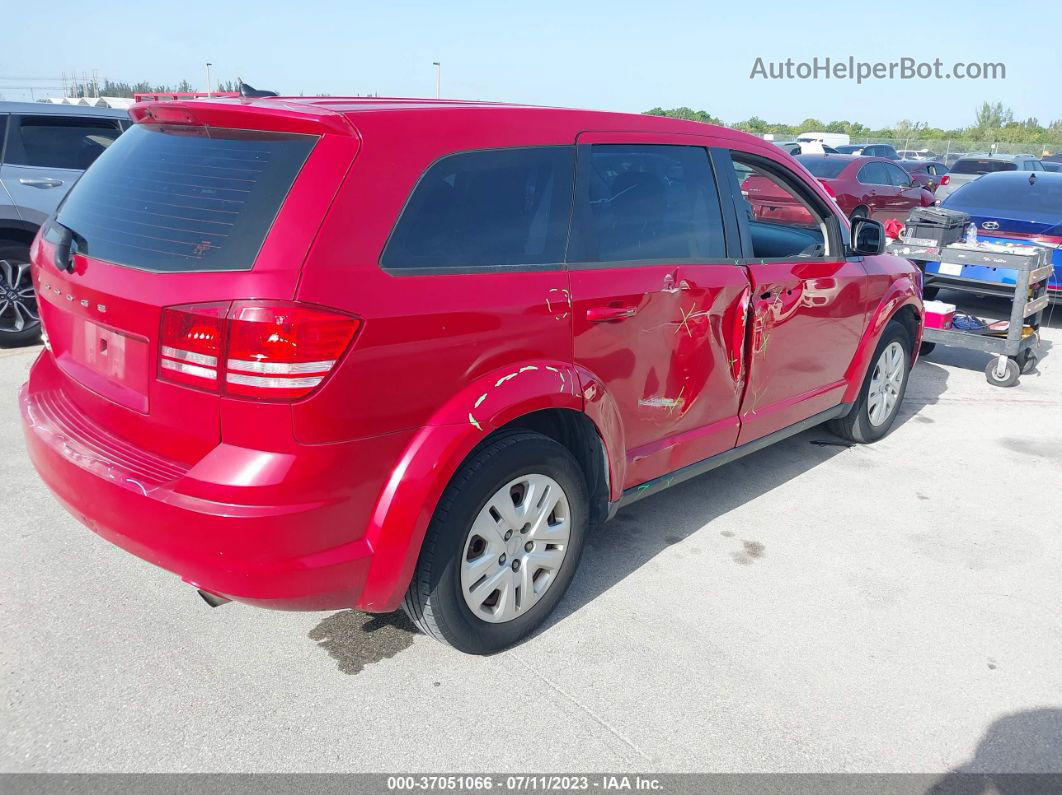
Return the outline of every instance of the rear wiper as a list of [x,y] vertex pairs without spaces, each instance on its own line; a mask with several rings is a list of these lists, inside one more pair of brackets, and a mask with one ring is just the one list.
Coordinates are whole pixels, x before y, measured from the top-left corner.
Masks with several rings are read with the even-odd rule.
[[53,220],[52,225],[58,232],[58,238],[55,245],[54,264],[57,269],[73,273],[73,256],[82,246],[84,238],[65,225]]

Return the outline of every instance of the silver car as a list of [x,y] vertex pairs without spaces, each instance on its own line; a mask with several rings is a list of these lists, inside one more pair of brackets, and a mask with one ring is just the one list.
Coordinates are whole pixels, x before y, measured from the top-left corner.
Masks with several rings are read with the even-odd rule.
[[127,111],[76,106],[33,103],[0,102],[0,347],[27,344],[39,338],[40,323],[28,266],[30,244],[40,226],[53,213],[69,189],[91,163],[117,138],[130,122]]
[[1044,167],[1039,160],[1031,155],[971,154],[956,160],[947,176],[947,180],[942,181],[935,193],[938,203],[959,188],[987,173],[1006,171],[1045,171]]

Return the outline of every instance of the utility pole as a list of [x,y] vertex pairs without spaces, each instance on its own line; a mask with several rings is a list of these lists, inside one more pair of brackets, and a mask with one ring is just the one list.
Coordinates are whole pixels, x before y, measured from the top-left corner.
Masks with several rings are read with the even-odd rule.
[[441,99],[441,62],[435,61],[437,62],[433,62],[436,72],[436,99]]
[[210,62],[206,62],[206,91],[208,96],[212,93],[210,69],[213,63]]

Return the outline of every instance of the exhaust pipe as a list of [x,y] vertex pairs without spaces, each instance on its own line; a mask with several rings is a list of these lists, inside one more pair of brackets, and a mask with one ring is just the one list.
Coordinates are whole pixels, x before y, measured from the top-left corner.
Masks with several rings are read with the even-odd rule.
[[210,593],[201,589],[196,589],[199,595],[210,607],[215,608],[230,602],[231,600],[227,598]]

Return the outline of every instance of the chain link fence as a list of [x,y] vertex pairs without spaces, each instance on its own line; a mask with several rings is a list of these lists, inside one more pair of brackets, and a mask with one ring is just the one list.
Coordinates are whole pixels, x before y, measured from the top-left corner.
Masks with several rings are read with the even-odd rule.
[[1024,154],[1040,157],[1062,153],[1062,139],[1054,142],[1024,143],[999,142],[987,140],[964,139],[886,138],[864,138],[852,136],[851,144],[887,144],[892,146],[898,151],[925,152],[932,156],[944,158],[950,155],[973,153]]

